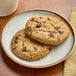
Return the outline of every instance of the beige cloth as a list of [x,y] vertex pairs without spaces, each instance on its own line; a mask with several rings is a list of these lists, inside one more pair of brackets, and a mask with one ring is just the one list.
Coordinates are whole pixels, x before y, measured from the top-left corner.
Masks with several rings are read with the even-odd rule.
[[[65,60],[64,69],[64,76],[76,76],[76,43],[73,51],[71,55]],[[72,10],[71,18],[70,19],[70,23],[71,21],[73,28],[74,26],[75,32],[76,35],[76,8],[75,6]]]

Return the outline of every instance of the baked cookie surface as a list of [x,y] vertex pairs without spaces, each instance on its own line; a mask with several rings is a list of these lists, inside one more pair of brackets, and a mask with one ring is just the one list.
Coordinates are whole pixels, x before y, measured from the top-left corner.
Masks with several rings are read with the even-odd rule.
[[26,36],[25,31],[23,28],[22,30],[18,31],[14,36],[11,42],[11,44],[12,52],[17,56],[23,59],[31,61],[32,60],[38,60],[46,56],[50,51],[50,46],[48,45],[42,44],[38,42],[33,40]]
[[27,21],[26,26],[25,30],[26,28],[26,34],[31,38],[42,43],[47,44],[56,45],[60,44],[64,41],[66,40],[69,35],[69,29],[66,23],[63,22],[57,18],[50,16],[44,16],[40,17],[33,17]]

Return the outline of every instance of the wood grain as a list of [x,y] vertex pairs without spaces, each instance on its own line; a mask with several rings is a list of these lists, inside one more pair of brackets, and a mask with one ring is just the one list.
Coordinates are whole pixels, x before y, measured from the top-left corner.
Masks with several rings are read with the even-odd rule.
[[[1,39],[1,34],[2,30],[9,19],[13,17],[15,15],[21,12],[31,9],[45,9],[53,11],[55,11],[60,14],[67,18],[68,19],[69,19],[72,7],[76,1],[76,0],[52,0],[54,1],[50,0],[19,0],[19,4],[18,8],[15,13],[14,13],[11,15],[7,17],[6,17],[1,18],[0,16],[0,37]],[[2,47],[1,49],[0,47],[0,76],[63,76],[64,62],[61,63],[55,66],[43,69],[33,69],[24,67],[17,64],[12,61],[7,57],[3,51]]]

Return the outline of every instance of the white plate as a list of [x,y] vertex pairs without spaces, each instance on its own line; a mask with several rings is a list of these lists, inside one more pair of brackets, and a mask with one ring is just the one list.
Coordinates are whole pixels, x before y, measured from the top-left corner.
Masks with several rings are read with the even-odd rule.
[[[17,15],[10,20],[6,25],[2,33],[2,40],[1,40],[3,48],[4,48],[4,52],[6,53],[9,58],[10,58],[15,62],[19,64],[27,67],[36,68],[43,68],[55,65],[61,62],[68,57],[68,56],[71,52],[74,45],[75,39],[74,32],[71,26],[67,20],[66,20],[61,16],[53,12],[45,10],[29,10],[31,11],[27,11]],[[13,54],[11,49],[10,46],[11,40],[15,33],[20,30],[20,29],[25,28],[25,23],[26,25],[27,20],[34,16],[48,16],[46,15],[51,16],[53,16],[59,18],[66,23],[67,23],[70,30],[70,34],[68,38],[65,42],[60,45],[53,48],[52,50],[47,56],[40,60],[34,61],[27,61],[19,58]]]

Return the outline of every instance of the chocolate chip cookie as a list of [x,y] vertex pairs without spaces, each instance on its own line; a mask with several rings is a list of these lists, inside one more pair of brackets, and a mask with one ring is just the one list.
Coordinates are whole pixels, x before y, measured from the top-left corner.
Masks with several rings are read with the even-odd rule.
[[60,44],[66,40],[69,35],[69,29],[66,23],[65,23],[59,19],[51,16],[43,16],[41,17],[34,17],[30,19],[27,21],[25,31],[26,29],[26,34],[31,38],[37,41],[45,44],[56,45]]
[[[31,61],[32,60],[38,60],[46,56],[46,54],[47,56],[50,51],[51,47],[48,45],[42,44],[29,38],[25,33],[25,30],[23,29],[19,31],[14,35],[14,36],[11,42],[11,44],[12,52],[17,56],[23,59]],[[29,29],[28,29],[29,31],[31,30]]]

